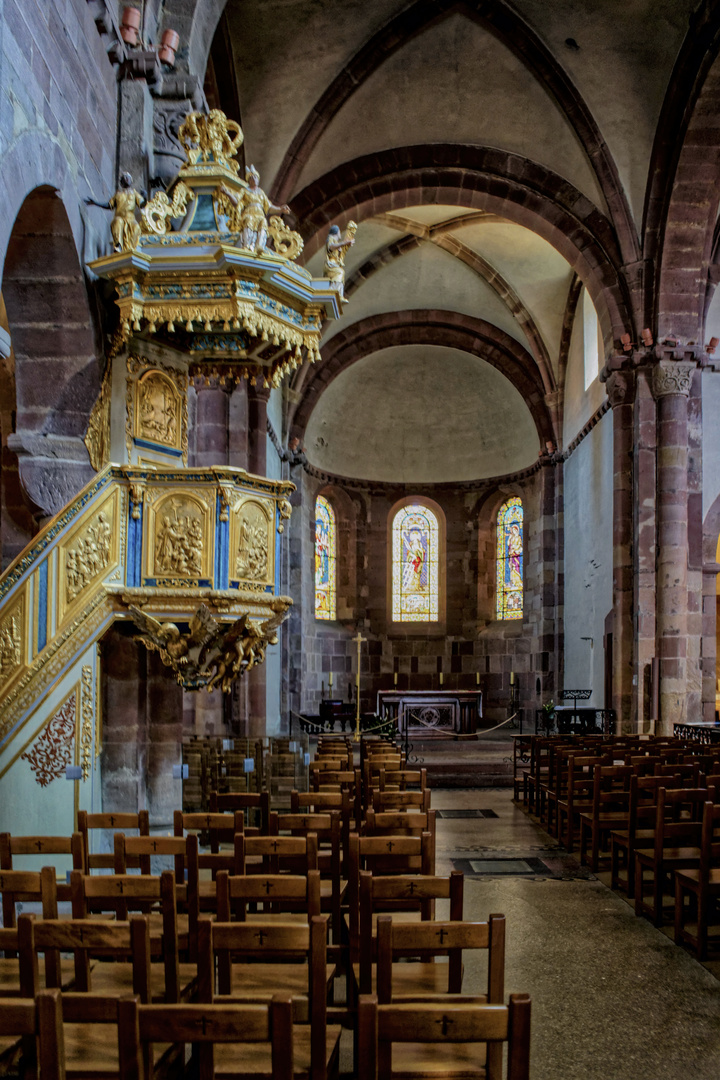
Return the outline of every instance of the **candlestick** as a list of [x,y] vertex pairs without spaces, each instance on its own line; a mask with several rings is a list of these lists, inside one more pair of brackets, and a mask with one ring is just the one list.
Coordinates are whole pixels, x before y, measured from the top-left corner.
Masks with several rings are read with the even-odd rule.
[[356,705],[356,729],[353,741],[360,742],[360,675],[361,653],[361,644],[367,640],[362,637],[359,631],[355,639],[351,639],[357,643],[357,660],[356,683],[357,702]]

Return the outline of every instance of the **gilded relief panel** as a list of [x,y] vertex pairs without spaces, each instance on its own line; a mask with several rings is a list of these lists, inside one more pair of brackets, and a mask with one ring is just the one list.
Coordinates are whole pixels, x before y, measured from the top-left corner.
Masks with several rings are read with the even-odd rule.
[[201,497],[187,494],[183,489],[158,496],[157,492],[148,490],[144,499],[149,509],[145,549],[145,577],[168,583],[187,584],[212,577],[212,545],[211,541],[213,517],[210,507]]
[[128,457],[132,461],[133,441],[152,444],[160,452],[182,455],[183,464],[187,466],[188,439],[187,374],[169,365],[158,362],[152,363],[145,358],[132,356],[127,361],[128,377],[126,399],[126,442]]
[[119,491],[115,490],[103,503],[89,521],[69,535],[59,548],[59,614],[61,622],[70,611],[79,607],[89,588],[96,582],[110,573],[119,563],[120,524],[119,519]]
[[17,674],[24,668],[28,654],[26,616],[26,596],[24,590],[21,596],[0,621],[0,691],[4,691]]
[[272,584],[274,576],[274,503],[264,504],[252,499],[247,499],[235,505],[231,522],[230,551],[230,578],[263,585]]
[[163,445],[175,450],[181,450],[181,426],[182,398],[171,379],[161,371],[151,370],[143,375],[136,384],[135,437]]

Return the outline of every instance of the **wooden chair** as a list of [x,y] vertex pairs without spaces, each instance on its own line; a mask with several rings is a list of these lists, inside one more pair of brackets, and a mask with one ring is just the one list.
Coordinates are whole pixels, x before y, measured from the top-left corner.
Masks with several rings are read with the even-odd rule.
[[341,908],[347,889],[347,882],[342,880],[341,819],[339,811],[334,810],[327,813],[298,813],[280,814],[271,811],[270,824],[270,834],[274,836],[284,834],[307,837],[311,832],[317,837],[318,847],[318,869],[322,878],[321,885],[322,911],[331,914],[331,926],[334,942],[338,945],[340,938],[341,916]]
[[620,828],[627,823],[629,814],[630,780],[633,774],[632,765],[597,765],[594,769],[592,806],[585,812],[579,813],[580,835],[580,856],[582,865],[587,862],[588,845],[590,850],[589,865],[594,872],[598,869],[601,851],[607,849],[609,854],[609,838],[612,831]]
[[285,872],[307,874],[309,870],[318,870],[318,848],[317,835],[311,832],[303,836],[263,836],[247,837],[242,834],[235,835],[235,872],[240,874],[260,873],[264,874]]
[[[321,883],[319,870],[310,870],[306,876],[285,874],[251,875],[228,875],[226,871],[221,871],[217,877],[217,922],[228,923],[234,919],[241,922],[252,921],[285,921],[309,921],[312,917],[321,915]],[[248,905],[260,910],[248,911]]]
[[[22,1052],[23,1059],[20,1065],[20,1075],[32,1077],[38,1065],[42,1080],[65,1080],[65,1052],[63,1035],[61,996],[59,989],[38,990],[34,998],[0,998],[0,1067],[6,1075],[5,1067]],[[18,1075],[16,1068],[10,1066],[10,1070],[14,1075]]]
[[[375,995],[361,995],[358,1011],[359,1080],[387,1080],[400,1075],[406,1080],[423,1077],[455,1077],[502,1080],[502,1045],[508,1044],[507,1080],[529,1080],[531,1002],[528,995],[512,994],[508,1006],[497,1004],[478,1005],[405,1003],[379,1005]],[[487,1069],[484,1064],[482,1049],[478,1044],[499,1045],[500,1053],[487,1053]]]
[[[149,835],[149,813],[144,810],[137,813],[90,813],[79,809],[78,814],[78,830],[83,838],[85,867],[72,867],[76,869],[82,869],[86,874],[98,869],[112,870],[114,866],[113,844],[102,834],[113,833],[117,830],[126,833],[131,830],[137,830],[139,835]],[[92,852],[93,842],[92,832],[100,832],[99,841],[106,844],[106,851]]]
[[[686,788],[671,790],[659,788],[654,840],[652,848],[635,848],[635,911],[637,915],[647,915],[658,927],[663,923],[663,894],[666,881],[677,870],[698,867],[700,858],[701,823],[702,807],[708,796],[708,789]],[[651,876],[650,900],[646,902],[646,882],[645,875],[648,871]]]
[[[127,837],[121,833],[116,833],[114,839],[114,873],[118,875],[127,874],[129,865],[138,861],[142,875],[152,875],[152,860],[173,858],[174,865],[177,915],[178,947],[181,953],[187,953],[190,947],[190,935],[196,936],[199,904],[188,904],[188,892],[198,894],[199,860],[196,838],[169,836],[149,836]],[[154,916],[151,911],[151,931],[156,920],[162,916]],[[192,852],[188,858],[188,847]]]
[[[704,803],[699,866],[695,868],[679,869],[675,871],[675,912],[674,927],[676,944],[689,944],[700,961],[707,959],[709,942],[709,927],[719,922],[717,910],[720,899],[720,805],[709,801]],[[685,895],[690,898],[690,912],[685,908]],[[690,928],[693,917],[695,921],[695,934]],[[714,937],[713,944],[717,944],[719,939]]]
[[[463,995],[463,949],[488,949],[487,992],[471,999],[477,1003],[489,1002],[502,1004],[504,999],[505,919],[503,915],[490,915],[488,922],[441,921],[406,923],[394,921],[392,915],[380,915],[377,922],[377,993],[380,1004],[401,1001],[446,1000],[449,995]],[[416,962],[394,963],[400,958],[419,958]],[[435,962],[439,958],[448,962]]]
[[[608,756],[599,756],[595,754],[580,753],[568,753],[566,760],[566,768],[562,790],[557,791],[548,811],[548,827],[569,852],[573,850],[575,817],[591,808],[592,800],[594,770],[598,765],[612,763]],[[553,806],[555,821],[553,829]]]
[[463,920],[464,876],[460,871],[453,871],[449,877],[430,875],[409,875],[375,876],[367,871],[360,871],[360,895],[357,940],[353,942],[354,963],[353,968],[354,984],[348,988],[352,999],[357,993],[370,993],[372,989],[372,968],[377,956],[377,925],[382,915],[391,912],[395,920],[410,921],[416,926],[418,920],[433,920],[435,912],[435,901],[449,899],[449,918],[455,922]]
[[220,793],[216,791],[211,791],[209,801],[211,813],[242,813],[247,831],[251,836],[256,828],[260,835],[266,835],[268,831],[270,808],[270,795],[268,791],[252,793]]
[[[19,969],[19,958],[16,951],[17,905],[32,903],[40,906],[43,919],[58,919],[57,886],[54,867],[45,867],[39,872],[12,870],[0,871],[0,892],[2,896],[2,903],[5,940],[4,946],[5,958],[0,961],[0,996],[16,996],[22,994],[22,981]],[[73,962],[62,958],[58,952],[46,955],[46,969],[49,965],[52,969],[49,985],[68,989],[74,982],[75,975]],[[44,970],[39,985],[43,985],[45,974]],[[15,932],[15,941],[10,937]]]
[[[667,786],[668,781],[666,777],[636,775],[630,781],[629,802],[627,828],[611,830],[610,839],[611,863],[611,888],[624,890],[630,900],[634,898],[635,880],[635,849],[639,846],[643,847],[653,840],[657,805],[657,793],[661,787]],[[679,777],[669,780],[672,787],[678,787],[680,783]],[[620,874],[623,865],[627,876],[623,880]]]
[[[204,917],[200,920],[198,950],[199,1002],[224,1004],[268,1003],[281,988],[293,996],[294,1040],[297,1071],[306,1070],[311,1080],[326,1080],[337,1073],[341,1027],[327,1024],[327,993],[334,977],[334,965],[327,965],[327,916],[315,916],[307,924],[237,922],[233,923],[214,923]],[[215,991],[215,962],[217,957],[217,993]],[[287,957],[295,957],[295,963],[289,963]]]
[[393,789],[407,791],[417,789],[424,792],[427,788],[427,769],[423,768],[418,770],[405,768],[397,770],[386,768],[380,768],[378,776],[378,788],[380,792]]
[[[196,990],[196,967],[192,964],[180,963],[176,901],[175,877],[173,871],[165,871],[158,877],[139,875],[81,875],[78,871],[72,874],[73,915],[76,920],[87,919],[90,908],[115,914],[118,919],[126,920],[131,910],[143,912],[151,946],[150,959],[154,955],[162,962],[149,965],[151,1000],[170,1003],[190,999]],[[93,971],[93,988],[96,993],[118,996],[136,990],[133,983],[134,973],[129,965],[115,962],[109,964],[98,961]],[[149,913],[151,908],[157,905],[161,908],[159,917],[154,923]],[[78,989],[88,989],[82,983]]]
[[431,803],[431,792],[429,788],[418,790],[382,789],[374,787],[370,789],[368,807],[380,812],[385,812],[403,810],[415,810],[419,812],[429,812]]
[[291,791],[291,813],[326,813],[335,810],[341,814],[341,845],[343,872],[347,876],[347,857],[350,832],[354,829],[359,829],[362,821],[362,811],[359,792],[351,797],[349,788],[345,787],[338,791],[318,792],[312,791],[304,793],[295,790]]
[[146,1066],[147,1052],[157,1043],[193,1044],[201,1080],[232,1076],[271,1076],[275,1080],[293,1080],[295,1073],[294,1035],[292,1017],[292,999],[287,993],[274,994],[268,1005],[184,1005],[180,1006],[142,1005],[135,996],[122,999],[118,1005],[119,1057],[122,1080],[148,1080]]
[[[14,861],[19,857],[34,857],[36,864],[25,868],[38,871],[37,858],[59,855],[71,855],[72,869],[82,870],[85,864],[86,847],[82,835],[77,831],[70,837],[46,836],[13,836],[9,833],[0,833],[0,870],[7,871],[19,869]],[[70,888],[64,877],[57,882],[57,894],[59,902],[67,902],[70,898]],[[4,926],[15,925],[6,921],[5,909],[3,907]]]

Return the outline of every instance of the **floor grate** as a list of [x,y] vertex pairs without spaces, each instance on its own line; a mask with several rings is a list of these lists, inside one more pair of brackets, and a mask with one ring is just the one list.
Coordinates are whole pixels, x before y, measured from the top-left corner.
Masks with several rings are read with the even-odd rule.
[[588,880],[594,877],[588,868],[580,865],[572,856],[564,855],[543,859],[531,856],[525,857],[495,857],[477,853],[477,855],[452,860],[454,869],[461,871],[468,878],[485,878],[505,876],[562,880]]
[[441,819],[466,819],[489,818],[497,818],[498,816],[496,812],[490,809],[468,809],[464,810],[436,810],[436,816]]

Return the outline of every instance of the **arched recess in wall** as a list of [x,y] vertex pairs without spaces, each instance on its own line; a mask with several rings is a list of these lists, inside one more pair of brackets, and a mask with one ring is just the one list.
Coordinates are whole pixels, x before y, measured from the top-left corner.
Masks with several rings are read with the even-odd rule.
[[444,632],[446,621],[447,586],[446,521],[444,512],[438,503],[426,496],[410,495],[396,502],[389,511],[387,533],[387,597],[388,625],[408,633]]
[[[83,440],[92,406],[100,390],[100,370],[85,282],[70,223],[63,202],[51,187],[38,187],[27,196],[17,216],[9,240],[3,274],[3,294],[15,359],[16,409],[16,431],[10,442],[20,458],[20,475],[30,507],[40,518],[56,512],[93,475]],[[43,485],[31,460],[40,458],[63,463],[57,479]]]
[[[318,626],[331,621],[354,620],[357,606],[357,507],[346,491],[335,485],[326,485],[317,491],[313,506],[314,536],[314,559],[315,589],[313,594],[315,603],[313,615],[318,621]],[[334,612],[326,614],[318,612],[318,569],[323,557],[322,546],[318,547],[319,530],[318,505],[320,499],[330,508],[334,526],[335,554],[333,570],[334,586]]]
[[20,481],[17,456],[8,445],[8,437],[15,432],[17,407],[15,377],[15,358],[3,296],[0,292],[0,327],[4,332],[0,354],[0,560],[3,570],[18,555],[36,532],[36,525],[24,501]]

